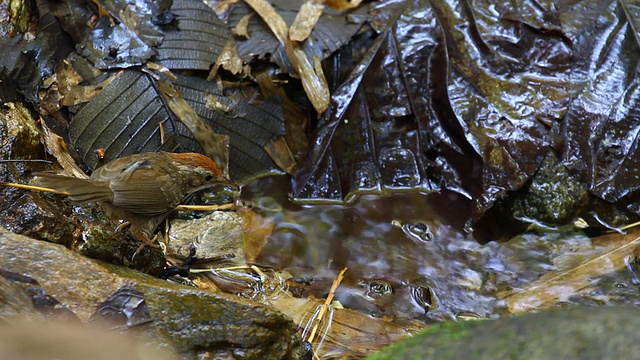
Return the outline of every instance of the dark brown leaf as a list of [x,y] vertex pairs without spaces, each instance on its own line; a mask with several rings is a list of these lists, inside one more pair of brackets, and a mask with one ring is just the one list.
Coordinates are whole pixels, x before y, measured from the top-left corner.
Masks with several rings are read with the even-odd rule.
[[[174,112],[167,100],[161,96],[155,78],[138,71],[126,70],[75,115],[69,127],[70,137],[84,162],[93,169],[115,158],[141,152],[164,150],[169,151],[204,152],[207,140],[193,134],[189,129],[195,127],[185,125],[184,121],[200,121]],[[180,76],[177,81],[185,103],[194,110],[205,126],[211,127],[215,133],[230,136],[230,173],[233,180],[240,184],[265,173],[282,173],[263,148],[270,141],[274,141],[285,132],[281,105],[273,98],[260,104],[254,104],[245,97],[235,102],[222,94],[214,83],[196,77]],[[207,106],[211,98],[227,106],[225,111]],[[95,153],[95,149],[104,149],[104,156],[101,160]],[[173,92],[173,97],[177,97],[178,93]]]
[[406,8],[394,16],[393,6],[382,3],[373,10],[372,26],[379,35],[355,70],[333,94],[331,114],[320,121],[310,160],[295,177],[294,195],[300,200],[319,198],[341,201],[357,192],[379,192],[384,189],[412,189],[427,192],[442,187],[462,193],[474,200],[473,218],[477,219],[497,200],[522,187],[537,169],[544,156],[555,143],[550,129],[558,127],[568,105],[571,94],[571,49],[557,22],[558,15],[554,9],[541,9],[527,2],[517,7],[502,5],[495,7],[499,12],[489,11],[489,4],[482,3],[474,7],[459,1],[432,2],[415,0],[399,3]]
[[212,9],[199,0],[175,0],[170,10],[176,17],[173,23],[164,27],[164,40],[158,49],[157,62],[171,69],[186,69],[209,70],[212,64],[216,62],[228,41],[232,41],[231,34],[224,23],[216,16]]

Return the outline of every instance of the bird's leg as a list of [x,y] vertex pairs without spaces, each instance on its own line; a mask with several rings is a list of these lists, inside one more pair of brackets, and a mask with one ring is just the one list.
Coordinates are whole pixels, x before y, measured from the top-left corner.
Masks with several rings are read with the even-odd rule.
[[152,238],[150,239],[146,234],[140,233],[136,235],[137,239],[141,240],[142,243],[140,244],[134,253],[131,259],[131,262],[133,262],[136,256],[147,246],[149,246],[155,248],[160,248],[161,250],[161,246],[156,244],[158,237],[158,235],[156,235]]
[[124,221],[115,228],[116,232],[121,232],[128,227],[131,226],[131,222],[127,221]]
[[158,235],[154,235],[159,224],[163,220],[164,216],[154,217],[156,218],[140,217],[137,218],[130,213],[127,219],[130,221],[130,233],[136,238],[142,242],[133,254],[131,261],[133,262],[135,258],[146,246],[161,249],[160,245],[157,245]]

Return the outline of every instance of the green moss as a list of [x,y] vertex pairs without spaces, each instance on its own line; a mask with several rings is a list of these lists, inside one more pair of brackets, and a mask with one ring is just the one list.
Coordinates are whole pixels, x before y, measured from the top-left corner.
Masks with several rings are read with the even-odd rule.
[[544,224],[561,226],[569,224],[589,205],[589,195],[585,188],[581,185],[570,175],[565,167],[558,161],[553,153],[549,153],[540,166],[538,171],[527,186],[516,195],[510,207],[513,217],[521,219],[531,219]]
[[640,309],[633,307],[604,307],[598,308],[583,307],[571,309],[558,309],[497,320],[477,321],[466,323],[451,323],[434,326],[403,341],[395,344],[368,358],[374,360],[399,359],[403,360],[456,359],[527,359],[543,360],[552,359],[577,360],[586,358],[599,359],[608,358],[615,359],[628,358],[630,354],[640,353],[640,338],[636,330],[640,322]]
[[[434,346],[443,347],[447,344],[465,338],[469,336],[469,330],[480,325],[482,321],[473,320],[462,322],[450,322],[431,326],[410,337],[403,341],[398,342],[367,358],[369,360],[403,359],[404,360],[423,359],[429,355],[436,355],[430,353]],[[433,342],[429,348],[424,348],[425,339],[431,339]],[[442,353],[438,356],[445,355]]]

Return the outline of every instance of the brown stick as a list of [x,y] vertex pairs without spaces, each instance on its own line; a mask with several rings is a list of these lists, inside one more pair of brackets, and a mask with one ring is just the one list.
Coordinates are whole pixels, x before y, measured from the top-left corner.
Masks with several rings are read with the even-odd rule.
[[332,302],[335,295],[335,291],[343,279],[344,275],[348,268],[343,268],[334,281],[332,285],[329,293],[324,303],[321,307],[317,317],[316,316],[315,323],[309,336],[307,340],[310,343],[312,343],[315,337],[318,328],[323,319],[324,316]]
[[6,182],[0,182],[0,186],[5,186],[23,189],[27,190],[38,191],[47,192],[64,195],[69,195],[69,193],[63,191],[59,191],[54,189],[42,187],[34,186],[23,184],[12,183]]

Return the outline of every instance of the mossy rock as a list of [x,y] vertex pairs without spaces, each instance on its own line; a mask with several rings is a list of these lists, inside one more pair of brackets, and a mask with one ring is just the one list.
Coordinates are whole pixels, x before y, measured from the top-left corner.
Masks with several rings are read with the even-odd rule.
[[400,359],[404,360],[453,359],[534,359],[538,360],[553,359],[627,359],[640,354],[640,335],[637,331],[640,325],[640,309],[632,307],[605,307],[599,308],[582,307],[571,309],[560,309],[533,314],[528,314],[507,319],[446,323],[432,326],[416,335],[393,345],[367,358],[369,360]]

